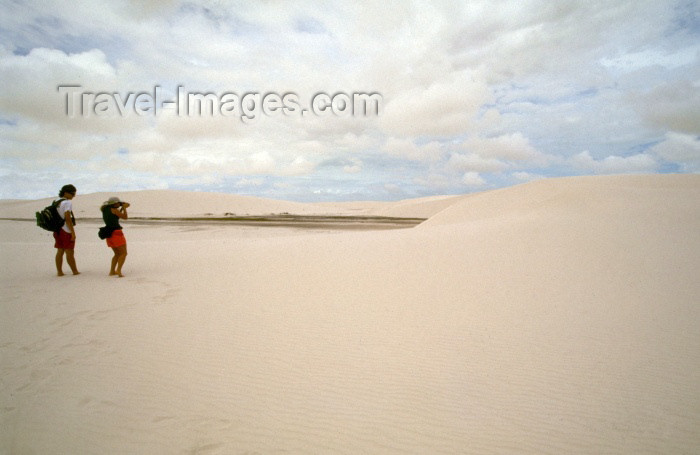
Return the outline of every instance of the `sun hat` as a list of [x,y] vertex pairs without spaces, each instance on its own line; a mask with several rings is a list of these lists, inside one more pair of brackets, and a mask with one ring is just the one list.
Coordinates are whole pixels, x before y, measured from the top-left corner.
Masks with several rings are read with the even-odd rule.
[[117,197],[110,197],[107,201],[103,202],[102,206],[112,205],[117,203],[121,203],[120,199]]

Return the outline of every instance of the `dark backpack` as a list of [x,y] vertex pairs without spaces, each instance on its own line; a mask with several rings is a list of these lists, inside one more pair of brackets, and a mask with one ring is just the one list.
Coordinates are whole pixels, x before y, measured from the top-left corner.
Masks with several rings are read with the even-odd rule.
[[48,231],[56,232],[60,230],[66,222],[58,213],[58,207],[64,199],[59,199],[43,209],[42,211],[36,212],[36,218],[37,226]]

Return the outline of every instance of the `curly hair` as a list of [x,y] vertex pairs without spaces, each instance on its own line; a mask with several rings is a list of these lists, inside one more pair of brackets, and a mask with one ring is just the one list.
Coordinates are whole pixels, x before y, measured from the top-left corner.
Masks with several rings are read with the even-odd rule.
[[62,187],[59,193],[59,197],[63,197],[66,193],[74,194],[78,191],[77,190],[75,186],[71,184],[67,184]]

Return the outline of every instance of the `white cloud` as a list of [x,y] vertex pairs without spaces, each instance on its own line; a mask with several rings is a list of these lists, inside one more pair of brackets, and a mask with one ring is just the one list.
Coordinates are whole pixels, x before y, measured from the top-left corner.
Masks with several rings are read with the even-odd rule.
[[468,138],[457,146],[458,151],[465,150],[467,153],[453,152],[447,164],[448,169],[464,172],[493,173],[501,172],[509,169],[547,165],[550,158],[537,151],[521,133],[514,133],[495,137],[485,137],[473,136]]
[[[97,87],[107,90],[116,87],[117,81],[116,71],[106,60],[105,54],[98,49],[76,54],[67,54],[59,50],[40,48],[32,50],[28,55],[5,55],[0,58],[0,80],[3,80],[3,89],[0,93],[0,110],[7,116],[18,116],[42,122],[58,123],[65,128],[79,123],[67,119],[65,95],[58,91],[58,85],[79,84],[90,89]],[[85,121],[79,124],[85,125],[88,132],[104,126],[106,122],[89,122]]]
[[237,181],[235,185],[237,188],[258,187],[262,186],[264,184],[264,180],[260,178],[242,178]]
[[485,185],[485,180],[476,172],[468,172],[463,175],[462,179],[462,183],[467,186],[474,187],[479,187]]
[[643,153],[626,157],[616,156],[610,156],[596,161],[587,150],[572,157],[570,162],[574,167],[584,171],[591,171],[597,174],[639,173],[654,172],[659,165],[651,155]]
[[455,182],[448,176],[444,174],[438,173],[431,173],[427,175],[415,178],[414,183],[430,189],[440,191],[444,191],[454,186],[455,186]]
[[[700,70],[697,62],[693,68],[689,70],[689,76],[694,73],[695,81],[683,80],[657,86],[642,94],[638,93],[629,96],[630,101],[648,124],[678,132],[700,135]],[[700,58],[700,50],[696,55],[696,63]]]
[[679,164],[687,172],[700,172],[700,139],[696,136],[674,132],[670,132],[666,134],[666,139],[662,142],[650,148],[648,152],[656,155],[666,160]]
[[297,156],[289,163],[284,165],[282,169],[282,175],[303,175],[308,174],[314,169],[315,165],[304,157],[302,156]]
[[697,59],[697,55],[700,50],[700,46],[696,45],[668,52],[664,49],[660,48],[648,48],[637,52],[633,52],[611,58],[603,58],[600,63],[604,66],[613,68],[628,72],[634,71],[651,66],[660,66],[668,68],[677,68],[694,64]]
[[490,173],[501,172],[505,170],[509,167],[509,164],[503,161],[493,158],[484,158],[475,153],[462,154],[458,153],[452,153],[446,167],[452,170],[464,172],[472,172]]
[[345,173],[352,174],[356,174],[361,172],[362,170],[363,165],[362,161],[356,158],[351,158],[350,163],[343,166],[343,170]]
[[383,186],[383,188],[387,193],[395,195],[399,195],[403,196],[405,194],[404,192],[399,185],[391,183],[388,183]]
[[502,159],[510,161],[537,161],[542,162],[546,161],[546,157],[535,149],[530,143],[519,131],[515,133],[487,138],[475,136],[468,139],[462,144],[462,147],[477,154],[482,157]]
[[402,158],[412,161],[435,162],[439,160],[444,154],[442,146],[437,142],[434,141],[423,145],[418,145],[410,139],[400,139],[391,137],[387,139],[386,143],[382,147],[382,151],[391,156]]
[[489,101],[490,93],[487,86],[481,81],[476,80],[476,76],[470,72],[464,71],[443,76],[427,85],[413,87],[387,100],[385,105],[384,112],[380,119],[380,127],[389,134],[409,136],[440,136],[456,134],[470,130],[473,126],[476,115],[483,104]]

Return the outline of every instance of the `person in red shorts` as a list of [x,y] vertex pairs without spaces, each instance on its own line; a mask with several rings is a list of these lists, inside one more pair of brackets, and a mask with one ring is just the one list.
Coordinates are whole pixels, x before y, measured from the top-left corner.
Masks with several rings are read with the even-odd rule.
[[72,200],[75,196],[77,192],[75,186],[69,184],[62,187],[59,193],[59,198],[63,199],[57,207],[58,214],[65,220],[63,227],[58,231],[53,234],[55,241],[54,246],[57,250],[55,261],[58,276],[64,276],[62,269],[64,255],[66,256],[66,260],[73,274],[77,275],[80,273],[77,268],[74,252],[76,238],[75,229],[75,219],[72,210]]
[[131,204],[123,202],[117,197],[111,197],[109,200],[104,202],[101,208],[103,219],[107,228],[111,231],[111,235],[106,239],[107,246],[113,249],[114,255],[111,261],[111,265],[109,275],[114,276],[123,277],[122,270],[127,254],[126,240],[119,222],[120,219],[128,219],[127,209]]

